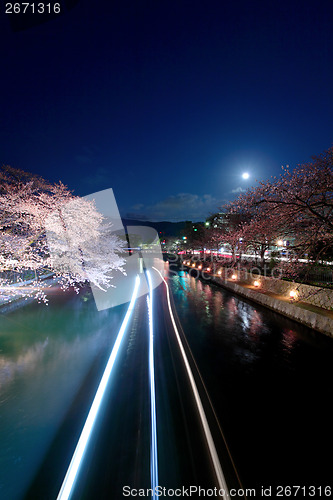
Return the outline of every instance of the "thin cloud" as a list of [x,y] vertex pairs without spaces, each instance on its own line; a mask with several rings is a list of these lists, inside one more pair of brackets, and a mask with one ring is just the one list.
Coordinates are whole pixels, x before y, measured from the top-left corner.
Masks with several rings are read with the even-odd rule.
[[240,187],[234,188],[236,189],[231,190],[231,193],[239,193],[246,192],[246,190],[239,186]]
[[142,210],[140,209],[144,208],[144,204],[140,203],[136,204],[131,207],[133,210]]

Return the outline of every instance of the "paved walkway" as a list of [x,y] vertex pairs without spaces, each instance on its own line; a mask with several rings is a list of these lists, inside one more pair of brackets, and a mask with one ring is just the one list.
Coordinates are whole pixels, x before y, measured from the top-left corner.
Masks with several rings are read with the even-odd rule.
[[254,291],[271,297],[276,299],[293,305],[307,310],[333,319],[333,311],[328,310],[311,304],[300,301],[293,301],[284,295],[275,294],[271,292],[263,291],[252,286],[246,283],[236,282],[242,287],[254,290]]

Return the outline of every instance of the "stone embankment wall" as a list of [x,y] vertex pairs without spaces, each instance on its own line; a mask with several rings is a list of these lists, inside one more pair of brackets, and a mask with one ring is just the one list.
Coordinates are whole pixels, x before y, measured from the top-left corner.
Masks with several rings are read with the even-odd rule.
[[260,284],[259,289],[265,292],[290,297],[290,292],[297,292],[293,302],[303,302],[332,311],[333,309],[333,290],[297,283],[285,281],[275,278],[260,276],[241,270],[236,272],[237,277],[237,281],[243,282],[252,285],[256,279]]
[[[288,282],[275,278],[262,277],[251,273],[245,270],[225,269],[220,268],[212,269],[208,273],[203,269],[199,270],[199,263],[196,267],[197,276],[201,275],[204,279],[208,279],[213,282],[241,296],[264,306],[328,336],[333,337],[333,318],[331,312],[311,310],[311,306],[302,305],[303,302],[320,307],[324,310],[333,311],[333,291],[328,289]],[[290,291],[296,291],[297,294],[295,298],[290,297]],[[259,287],[254,286],[255,281],[259,282]],[[186,268],[194,268],[185,265]]]
[[264,306],[315,330],[331,337],[333,337],[333,319],[325,315],[314,312],[304,308],[299,307],[296,303],[278,299],[264,293],[257,291],[252,288],[247,288],[238,284],[216,276],[213,276],[211,281],[241,296]]

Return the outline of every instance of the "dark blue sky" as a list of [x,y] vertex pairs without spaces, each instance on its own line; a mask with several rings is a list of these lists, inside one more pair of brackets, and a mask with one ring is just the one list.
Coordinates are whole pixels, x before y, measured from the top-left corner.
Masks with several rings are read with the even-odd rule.
[[[333,142],[333,1],[300,1],[162,0],[80,0],[75,8],[55,20],[18,32],[13,31],[1,5],[1,26],[0,162],[43,175],[53,181],[61,180],[78,194],[83,195],[112,187],[122,214],[169,220],[188,219],[199,220],[218,208],[222,200],[234,198],[236,192],[262,179],[279,174],[281,165],[294,166],[329,148]],[[240,177],[246,170],[252,175],[247,182]]]

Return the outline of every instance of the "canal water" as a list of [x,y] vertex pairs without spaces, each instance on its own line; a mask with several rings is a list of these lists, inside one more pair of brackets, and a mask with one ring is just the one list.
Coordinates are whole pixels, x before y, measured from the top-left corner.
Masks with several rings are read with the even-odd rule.
[[[79,295],[60,292],[51,297],[49,305],[33,303],[0,316],[0,498],[4,500],[14,500],[24,498],[30,484],[42,463],[65,417],[68,413],[82,385],[91,375],[95,379],[92,391],[96,390],[97,384],[108,357],[127,307],[121,306],[98,313],[90,292],[83,292]],[[71,433],[68,445],[72,448],[82,425],[84,416],[89,406],[89,401],[75,401],[81,412],[76,418],[77,433]]]
[[[327,460],[332,447],[330,404],[333,344],[331,340],[274,313],[244,300],[216,286],[189,276],[186,272],[171,272],[169,280],[178,316],[226,439],[244,487],[251,488],[274,485],[327,485],[331,477],[330,464]],[[50,462],[46,457],[56,445],[60,427],[70,420],[67,432],[69,450],[74,446],[126,310],[126,305],[98,313],[89,290],[78,294],[59,293],[51,297],[49,306],[34,303],[0,316],[0,498],[11,500],[24,499],[36,475]],[[131,347],[134,341],[130,335],[126,354],[143,366],[144,352],[133,358]],[[141,379],[122,380],[123,387],[141,383]],[[145,319],[134,316],[135,321],[141,321],[145,330]],[[124,439],[123,447],[130,444]]]
[[333,444],[330,406],[333,375],[333,340],[266,309],[230,293],[222,288],[191,276],[186,272],[171,272],[170,282],[179,319],[205,384],[242,481],[246,487],[259,489],[262,485],[269,486],[315,485],[322,486],[331,485],[331,464],[329,459]]

